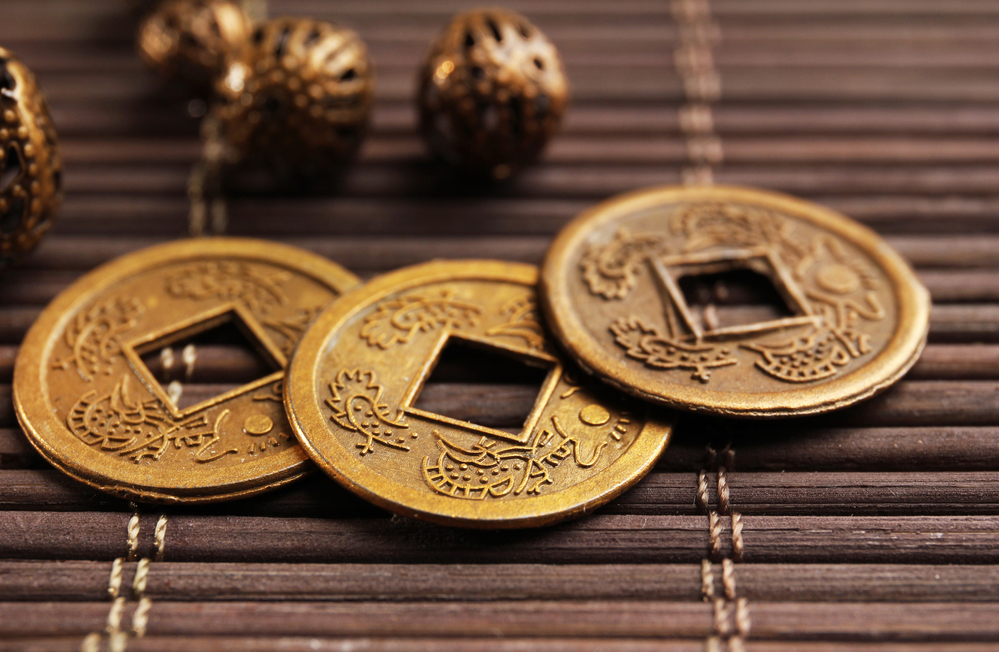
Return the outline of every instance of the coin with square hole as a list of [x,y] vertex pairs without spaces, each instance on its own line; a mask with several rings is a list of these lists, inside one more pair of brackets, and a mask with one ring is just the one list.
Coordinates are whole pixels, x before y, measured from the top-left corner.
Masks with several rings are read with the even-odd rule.
[[458,526],[493,528],[543,525],[584,514],[623,492],[649,470],[669,440],[670,427],[642,403],[588,381],[551,347],[536,308],[536,267],[492,261],[440,261],[399,270],[373,280],[332,304],[306,333],[290,368],[284,397],[292,425],[305,450],[320,467],[356,494],[400,514]]
[[216,238],[159,245],[124,256],[86,275],[62,293],[44,310],[25,338],[15,365],[13,392],[18,417],[31,442],[48,461],[78,480],[130,500],[154,502],[206,502],[247,496],[291,482],[308,471],[307,457],[295,440],[283,409],[282,390],[287,362],[308,325],[334,299],[359,281],[335,263],[296,248],[257,240]]
[[897,380],[914,364],[927,338],[930,297],[903,259],[870,230],[844,216],[811,203],[767,191],[725,187],[664,187],[643,190],[610,200],[580,215],[557,236],[544,260],[540,288],[542,304],[558,342],[577,363],[611,385],[636,396],[673,407],[744,417],[793,416],[832,410],[872,396]]

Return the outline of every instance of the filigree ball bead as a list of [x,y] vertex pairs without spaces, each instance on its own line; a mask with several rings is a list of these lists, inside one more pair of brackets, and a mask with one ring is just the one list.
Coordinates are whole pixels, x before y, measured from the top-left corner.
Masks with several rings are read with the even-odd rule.
[[505,178],[518,168],[534,160],[559,127],[568,102],[568,83],[556,48],[540,30],[519,14],[499,9],[487,9],[458,15],[438,38],[426,54],[419,81],[418,101],[422,134],[433,151],[446,160],[470,173]]
[[240,3],[232,0],[166,0],[144,18],[140,25],[137,42],[139,53],[148,66],[165,77],[182,79],[201,89],[210,89],[215,79],[224,71],[228,58],[243,47],[252,29],[251,21]]
[[32,72],[8,51],[0,47],[0,269],[32,250],[49,230],[61,199],[62,166],[56,134],[45,100]]
[[260,159],[280,172],[298,176],[315,177],[337,170],[354,156],[360,145],[368,125],[374,85],[373,72],[364,42],[353,31],[325,22],[307,19],[284,18],[269,21],[255,30],[241,56],[232,62],[216,88],[225,101],[218,111],[224,137],[239,159]]

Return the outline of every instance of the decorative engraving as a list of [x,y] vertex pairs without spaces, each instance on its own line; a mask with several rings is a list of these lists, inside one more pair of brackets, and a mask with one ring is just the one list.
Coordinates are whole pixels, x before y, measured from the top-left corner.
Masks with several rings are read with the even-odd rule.
[[781,215],[771,210],[755,206],[738,204],[709,202],[684,205],[675,212],[671,220],[672,233],[684,236],[683,253],[698,252],[718,246],[749,249],[763,247],[776,251],[785,263],[792,265],[807,253],[805,247],[795,241],[792,234],[792,224]]
[[279,380],[263,388],[266,393],[254,395],[251,400],[258,401],[273,401],[283,405],[283,380]]
[[262,414],[252,414],[244,419],[243,430],[246,434],[255,437],[262,436],[268,434],[274,428],[274,423],[272,419],[266,415]]
[[638,274],[649,256],[660,254],[666,249],[662,236],[653,235],[633,236],[628,229],[622,228],[617,231],[613,240],[602,247],[591,246],[583,255],[580,262],[584,280],[591,293],[610,299],[624,299],[636,285]]
[[[625,299],[634,288],[639,271],[646,264],[659,282],[669,334],[665,334],[634,316],[620,317],[609,327],[618,345],[625,349],[625,355],[655,369],[691,369],[693,378],[707,384],[713,369],[738,363],[731,349],[740,347],[761,354],[754,367],[777,380],[799,383],[835,376],[845,364],[871,351],[871,335],[863,329],[862,321],[877,322],[887,315],[877,297],[878,277],[864,262],[850,255],[841,241],[824,232],[809,239],[795,235],[793,221],[772,210],[753,206],[712,202],[680,205],[670,217],[668,235],[635,235],[622,227],[610,243],[589,249],[581,259],[582,277],[592,294],[608,299]],[[799,312],[798,317],[724,329],[724,337],[712,337],[696,324],[672,274],[745,267],[767,274]],[[758,341],[762,334],[794,329],[791,337],[779,343]],[[678,239],[677,251],[667,255],[671,236]],[[670,273],[669,266],[681,271]]]
[[528,446],[510,445],[484,436],[470,448],[459,446],[433,431],[440,454],[433,463],[428,455],[424,458],[422,468],[425,482],[437,492],[448,496],[478,500],[524,495],[540,495],[544,487],[556,483],[550,474],[571,456],[578,468],[589,468],[596,465],[608,443],[600,441],[590,453],[582,453],[579,439],[566,434],[557,418],[551,417],[552,429],[541,429]]
[[478,323],[482,310],[478,305],[453,299],[456,293],[453,289],[445,289],[437,295],[416,294],[386,301],[379,305],[375,311],[365,319],[360,335],[368,344],[386,350],[398,344],[406,344],[419,334],[442,328],[459,329],[463,327],[473,327]]
[[678,339],[661,335],[655,327],[646,325],[641,319],[633,316],[628,318],[621,318],[609,327],[617,343],[625,349],[625,354],[632,358],[644,362],[647,367],[662,369],[681,369],[693,371],[692,377],[706,384],[710,379],[710,369],[738,364],[738,360],[730,356],[731,349],[709,344],[684,342]]
[[281,335],[283,339],[281,346],[282,352],[289,357],[293,354],[294,350],[305,331],[323,309],[323,305],[309,308],[298,309],[294,315],[281,319],[264,320],[262,324]]
[[211,427],[205,414],[178,421],[174,420],[157,399],[143,401],[130,398],[128,385],[129,375],[124,375],[109,394],[98,396],[95,389],[85,393],[72,408],[67,417],[67,425],[74,434],[87,444],[139,463],[145,458],[157,462],[172,445],[176,449],[195,448],[194,457],[197,463],[210,463],[237,451],[232,449],[214,453],[210,450],[221,438],[220,427],[230,413],[228,409],[221,412]]
[[345,429],[356,432],[366,439],[357,445],[361,456],[374,452],[374,444],[380,444],[392,448],[405,451],[410,451],[403,437],[399,437],[396,431],[408,429],[408,425],[403,422],[404,416],[401,410],[393,417],[388,406],[380,402],[383,389],[376,381],[374,371],[348,370],[344,369],[339,372],[334,382],[330,383],[332,398],[325,401],[333,412],[331,419]]
[[165,291],[173,297],[195,300],[216,299],[226,301],[239,301],[252,311],[266,313],[273,305],[286,305],[289,300],[281,286],[292,276],[286,272],[268,272],[246,263],[234,261],[210,261],[186,265],[168,275],[166,279]]
[[144,307],[138,300],[128,297],[115,297],[93,307],[87,311],[78,313],[64,333],[65,344],[73,351],[70,356],[53,362],[53,368],[66,369],[70,366],[74,366],[82,379],[90,383],[98,373],[110,374],[114,363],[121,356],[122,350],[121,336],[135,326],[144,311]]
[[[146,457],[159,458],[172,442],[175,449],[197,447],[194,457],[196,462],[203,463],[211,462],[239,452],[234,448],[215,453],[211,453],[211,447],[221,439],[220,428],[231,412],[228,408],[218,414],[210,430],[193,433],[176,432],[180,427],[188,428],[192,427],[184,424],[177,425],[139,446],[120,454],[130,454],[132,459],[137,462]],[[207,425],[207,416],[202,415],[200,426]]]
[[581,422],[587,425],[594,426],[601,426],[605,424],[610,420],[611,416],[610,412],[602,406],[596,403],[592,403],[582,408],[579,412],[578,416]]
[[[774,378],[790,382],[806,382],[829,377],[838,373],[838,368],[848,363],[852,356],[830,330],[813,333],[808,336],[795,339],[784,344],[767,346],[750,344],[743,344],[745,348],[759,352],[764,359],[756,362],[757,367]],[[857,355],[868,352],[870,347],[858,351]]]
[[247,416],[244,420],[242,429],[245,434],[255,439],[247,446],[246,453],[251,456],[272,449],[280,447],[283,443],[291,440],[290,436],[278,429],[275,433],[275,423],[268,415],[258,413]]
[[583,389],[582,385],[576,371],[563,368],[561,380],[567,387],[559,396],[560,399],[567,399]]
[[262,454],[269,450],[278,448],[291,441],[291,437],[287,434],[279,431],[276,435],[268,436],[260,442],[252,442],[247,446],[246,453],[251,456]]
[[[756,361],[757,368],[779,380],[798,383],[826,378],[839,373],[839,368],[871,351],[870,335],[857,329],[859,320],[877,321],[887,316],[876,294],[877,282],[870,270],[860,261],[849,256],[838,241],[821,233],[814,238],[807,255],[802,257],[795,269],[795,277],[799,279],[814,278],[814,284],[806,287],[805,292],[815,311],[822,317],[812,332],[784,343],[772,344],[744,343],[743,347],[760,353],[764,359]],[[863,305],[853,298],[858,292],[862,293]]]
[[488,329],[485,334],[492,336],[508,336],[522,338],[529,348],[539,350],[544,347],[545,341],[542,327],[538,318],[537,302],[533,294],[528,294],[508,300],[500,310],[501,314],[510,315],[507,323]]

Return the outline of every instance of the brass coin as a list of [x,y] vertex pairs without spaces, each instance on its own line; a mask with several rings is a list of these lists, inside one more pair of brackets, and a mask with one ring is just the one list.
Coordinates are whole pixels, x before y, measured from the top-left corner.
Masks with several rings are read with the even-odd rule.
[[[900,378],[915,362],[927,338],[930,297],[903,259],[871,230],[831,210],[774,192],[731,187],[658,187],[624,195],[592,208],[575,219],[556,238],[543,263],[540,290],[544,310],[555,337],[578,363],[608,383],[641,398],[678,408],[747,417],[791,416],[829,411],[872,396]],[[725,287],[699,313],[683,294],[683,278],[737,272],[763,276],[783,309],[737,323],[721,323]]]
[[[536,311],[537,268],[528,265],[490,261],[438,261],[404,269],[377,278],[331,305],[307,332],[290,367],[285,396],[290,421],[305,450],[319,466],[346,487],[370,501],[397,513],[451,525],[492,528],[544,525],[583,514],[619,495],[648,471],[667,444],[671,427],[647,416],[645,405],[575,375],[548,343]],[[446,344],[457,341],[484,348],[549,371],[524,426],[511,432],[472,423],[414,407]]]
[[[13,389],[17,415],[31,442],[49,462],[84,483],[130,500],[160,502],[201,502],[243,497],[286,484],[307,472],[307,458],[295,441],[285,415],[281,396],[286,362],[311,320],[343,291],[359,283],[356,277],[332,262],[293,247],[249,239],[219,238],[171,243],[142,250],[112,261],[78,280],[51,303],[28,332],[16,362]],[[143,355],[228,322],[245,334],[275,370],[259,379],[180,410],[143,361]],[[192,363],[178,359],[175,366]]]

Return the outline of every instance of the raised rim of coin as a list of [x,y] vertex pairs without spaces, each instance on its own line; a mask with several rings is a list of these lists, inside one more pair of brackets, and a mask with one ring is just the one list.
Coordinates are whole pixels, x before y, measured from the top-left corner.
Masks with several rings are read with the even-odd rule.
[[[638,397],[670,407],[731,416],[761,418],[815,414],[838,409],[873,396],[893,384],[914,365],[925,343],[929,326],[930,297],[904,259],[870,229],[830,209],[783,194],[765,190],[728,186],[683,187],[664,186],[643,189],[615,197],[587,210],[570,222],[555,238],[542,263],[539,295],[546,319],[559,344],[583,368],[613,386]],[[764,206],[812,223],[842,237],[871,257],[889,278],[898,304],[898,325],[886,346],[862,367],[842,377],[817,386],[770,393],[723,392],[666,381],[652,382],[642,378],[620,356],[609,353],[589,332],[576,310],[568,288],[569,274],[579,269],[579,253],[587,238],[597,228],[670,202],[694,200],[735,201]]]
[[357,285],[359,279],[339,265],[308,251],[284,244],[245,238],[214,238],[172,242],[136,251],[113,260],[84,275],[56,297],[42,312],[24,338],[15,364],[13,395],[17,416],[30,442],[46,460],[70,476],[92,487],[129,500],[164,503],[192,503],[221,501],[250,496],[285,485],[311,472],[307,457],[297,445],[255,464],[253,474],[233,467],[199,470],[196,479],[191,473],[170,479],[137,464],[110,464],[103,453],[84,445],[68,430],[64,421],[56,416],[44,388],[43,365],[50,357],[49,352],[79,305],[131,275],[143,272],[162,264],[223,256],[255,260],[298,271],[320,282],[339,294]]
[[304,449],[319,467],[345,487],[374,504],[399,514],[442,524],[476,528],[513,528],[546,525],[581,516],[621,494],[650,470],[670,440],[671,426],[648,415],[642,429],[627,452],[599,474],[562,491],[516,501],[486,503],[482,501],[464,500],[419,491],[387,478],[364,464],[329,432],[329,417],[323,414],[315,392],[318,382],[317,370],[341,329],[363,310],[389,296],[426,285],[459,279],[509,282],[535,288],[538,276],[537,268],[526,264],[484,260],[435,261],[397,270],[376,278],[342,297],[319,316],[302,339],[288,374],[290,380],[285,386],[285,403],[290,421]]

